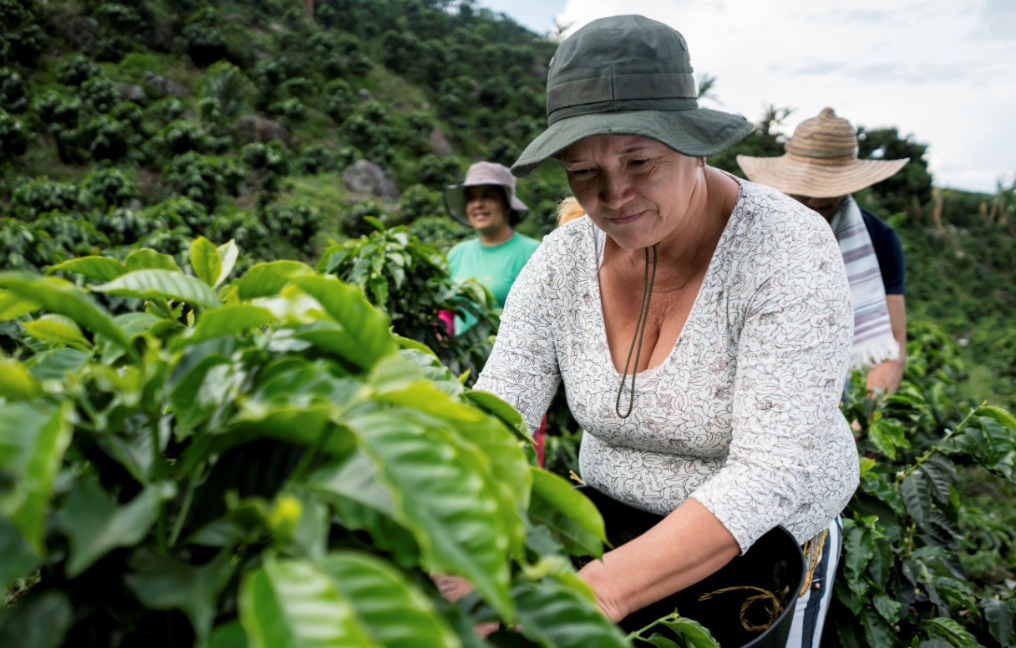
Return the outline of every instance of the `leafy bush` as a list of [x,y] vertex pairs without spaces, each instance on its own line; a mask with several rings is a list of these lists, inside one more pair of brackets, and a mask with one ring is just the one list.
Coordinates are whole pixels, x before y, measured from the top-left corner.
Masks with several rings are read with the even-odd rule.
[[263,193],[262,200],[266,201],[278,193],[281,187],[281,181],[289,172],[289,164],[285,153],[278,142],[274,141],[268,144],[254,143],[244,146],[241,152],[241,160],[253,171],[256,185]]
[[167,167],[165,177],[170,186],[177,195],[187,198],[204,206],[208,213],[213,212],[217,204],[217,188],[219,180],[219,174],[216,164],[207,158],[194,152],[190,152],[173,159]]
[[229,61],[219,61],[210,66],[201,89],[202,94],[206,97],[217,100],[222,114],[227,117],[235,117],[254,93],[254,86],[243,72]]
[[0,110],[4,110],[10,113],[19,113],[23,112],[28,108],[29,102],[21,76],[18,73],[7,68],[0,68]]
[[259,257],[265,256],[271,245],[271,238],[268,228],[258,219],[245,212],[239,211],[215,218],[208,230],[209,238],[218,244],[224,244],[233,239],[239,245],[243,245],[243,249]]
[[310,144],[303,147],[295,162],[296,169],[301,173],[311,175],[334,170],[336,167],[336,157],[330,150],[319,144]]
[[193,232],[202,231],[211,223],[208,213],[202,204],[185,197],[175,197],[159,203],[148,208],[141,213],[148,220],[165,222],[168,227],[175,228],[182,226]]
[[19,218],[25,220],[33,220],[43,212],[58,211],[68,214],[89,212],[93,207],[92,199],[88,192],[71,183],[53,181],[46,177],[42,177],[17,186],[12,193],[12,211]]
[[120,170],[113,168],[97,170],[87,181],[87,189],[93,198],[100,199],[107,205],[119,207],[138,197],[138,190],[134,183]]
[[152,104],[147,111],[150,117],[164,125],[166,125],[176,120],[181,119],[186,111],[186,107],[180,99],[176,97],[167,97]]
[[186,52],[196,66],[204,68],[228,56],[228,46],[220,26],[221,20],[218,14],[214,9],[209,7],[198,12],[182,32],[180,40]]
[[278,118],[285,124],[291,124],[305,120],[308,114],[307,109],[303,102],[296,98],[290,98],[271,104],[268,108],[268,112]]
[[[372,303],[391,318],[394,331],[400,335],[419,341],[433,349],[443,363],[457,375],[468,371],[474,381],[487,359],[499,322],[494,297],[476,281],[456,283],[452,280],[447,261],[433,248],[408,233],[404,227],[386,230],[376,217],[368,217],[376,229],[367,236],[340,244],[333,242],[323,255],[317,267],[320,271],[332,273],[362,289]],[[450,336],[436,315],[441,311],[450,311],[461,318],[471,314],[479,322],[462,333]]]
[[443,194],[428,189],[422,185],[414,185],[401,194],[398,202],[401,220],[408,223],[424,217],[439,216],[445,213]]
[[79,129],[76,134],[79,145],[87,150],[88,154],[95,160],[120,160],[134,154],[136,158],[142,157],[142,153],[138,148],[142,140],[130,124],[105,115],[100,115],[90,120]]
[[[464,576],[498,617],[534,639],[565,623],[581,625],[583,638],[606,648],[627,645],[622,634],[601,615],[569,564],[563,539],[574,553],[602,554],[603,519],[569,484],[532,466],[530,441],[517,413],[493,396],[471,393],[423,347],[391,335],[384,315],[370,307],[356,287],[318,275],[296,262],[257,265],[227,286],[224,304],[212,288],[227,280],[237,256],[236,245],[214,246],[201,238],[191,246],[191,277],[176,269],[174,260],[152,252],[136,253],[123,262],[109,258],[80,259],[60,267],[83,275],[95,293],[145,298],[145,310],[113,317],[79,289],[34,275],[4,273],[0,282],[23,312],[45,303],[48,313],[22,322],[20,359],[5,361],[0,421],[17,421],[17,456],[4,455],[2,581],[6,584],[39,568],[39,580],[0,621],[0,634],[29,625],[45,645],[110,645],[119,640],[157,647],[260,639],[271,626],[287,644],[305,637],[348,637],[358,645],[381,645],[396,637],[413,637],[429,646],[459,646],[477,619],[442,601],[426,574],[435,570]],[[255,297],[274,298],[278,312],[250,302]]]
[[442,254],[446,255],[450,249],[459,243],[475,236],[475,231],[445,216],[426,216],[412,221],[406,229],[409,233],[428,245],[432,246]]
[[388,215],[374,200],[366,200],[355,205],[340,223],[340,229],[342,233],[351,238],[357,238],[369,235],[379,227],[369,219],[374,219],[380,223]]
[[39,25],[40,9],[38,3],[33,0],[3,0],[0,4],[0,66],[16,62],[28,67],[34,67],[39,57],[46,47],[46,37]]
[[65,96],[56,91],[51,90],[32,101],[31,112],[36,122],[40,128],[52,133],[60,129],[71,130],[77,127],[80,121],[83,109],[83,105],[79,99]]
[[312,239],[319,229],[322,218],[317,210],[301,205],[274,205],[263,213],[262,218],[274,240],[282,239],[298,250],[305,252],[312,252]]
[[90,79],[103,76],[103,73],[100,67],[94,64],[91,60],[84,56],[80,55],[74,55],[67,60],[58,71],[58,78],[61,83],[71,86],[79,86]]
[[438,191],[443,191],[447,185],[453,184],[461,179],[462,172],[456,159],[452,157],[439,157],[429,153],[418,160],[416,167],[415,177],[418,182]]
[[164,127],[151,141],[152,148],[166,156],[176,156],[191,152],[201,153],[206,152],[212,147],[211,137],[198,125],[188,120],[178,119]]
[[28,132],[20,121],[0,108],[0,163],[8,162],[15,157],[23,155],[26,151],[29,140]]

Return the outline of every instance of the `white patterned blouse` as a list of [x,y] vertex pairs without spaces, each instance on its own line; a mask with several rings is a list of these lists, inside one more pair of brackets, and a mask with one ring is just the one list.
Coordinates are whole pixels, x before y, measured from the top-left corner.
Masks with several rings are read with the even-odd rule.
[[661,365],[637,374],[634,409],[626,420],[614,414],[620,373],[614,368],[606,338],[598,278],[599,264],[597,238],[605,236],[588,217],[578,218],[548,235],[516,280],[507,299],[496,344],[475,388],[496,394],[519,410],[531,431],[536,429],[562,379],[572,414],[584,431],[579,464],[585,483],[631,506],[666,515],[691,496],[712,512],[745,550],[767,531],[782,523],[802,544],[827,527],[847,503],[858,483],[859,469],[854,437],[838,406],[847,374],[853,334],[853,311],[842,256],[829,225],[819,215],[772,189],[741,180],[741,192],[712,258],[694,305],[669,357]]

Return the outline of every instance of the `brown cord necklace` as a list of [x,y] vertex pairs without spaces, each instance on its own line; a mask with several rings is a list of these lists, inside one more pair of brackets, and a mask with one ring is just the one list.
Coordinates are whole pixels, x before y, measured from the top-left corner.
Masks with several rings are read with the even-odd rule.
[[[635,379],[638,367],[645,328],[648,320],[648,314],[658,261],[658,244],[652,245],[653,255],[652,274],[650,278],[649,265],[649,247],[645,248],[645,272],[642,301],[636,326],[636,330],[629,353],[619,387],[615,406],[615,410],[618,416],[623,419],[629,417],[633,409]],[[638,342],[638,351],[635,355],[635,365],[632,372],[629,405],[627,412],[622,414],[620,410],[620,404],[632,356]]]

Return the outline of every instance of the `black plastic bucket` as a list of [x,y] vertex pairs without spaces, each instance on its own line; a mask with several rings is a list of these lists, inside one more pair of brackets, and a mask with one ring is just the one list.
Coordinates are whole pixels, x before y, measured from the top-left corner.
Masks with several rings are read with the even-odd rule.
[[[805,575],[805,559],[801,548],[794,537],[782,527],[777,527],[764,535],[743,555],[736,557],[719,571],[693,586],[629,615],[619,625],[627,632],[633,632],[677,610],[683,617],[693,619],[709,629],[723,648],[785,648],[787,643],[797,601]],[[578,486],[598,508],[604,518],[608,540],[617,547],[643,534],[662,520],[662,516],[635,509],[611,498],[590,487]],[[729,587],[756,586],[778,595],[789,587],[782,613],[765,631],[746,631],[740,621],[741,605],[747,598],[759,594],[753,590],[740,590],[716,595],[705,601],[699,601],[700,595]],[[771,604],[766,601],[756,601],[746,615],[749,622],[760,626],[769,620],[764,608]],[[658,625],[655,631],[666,635],[669,631]]]

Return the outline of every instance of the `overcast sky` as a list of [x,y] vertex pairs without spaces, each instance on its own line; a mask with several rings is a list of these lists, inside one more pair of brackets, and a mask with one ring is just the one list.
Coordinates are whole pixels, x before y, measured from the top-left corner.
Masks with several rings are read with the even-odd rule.
[[870,128],[893,126],[931,146],[927,156],[937,185],[991,192],[1000,177],[1011,183],[1016,171],[1016,0],[839,0],[638,0],[480,0],[483,5],[506,13],[538,33],[548,33],[558,23],[570,26],[568,33],[595,19],[635,11],[676,28],[687,38],[695,72],[716,75],[715,95],[722,104],[706,102],[709,107],[736,112],[756,122],[767,104],[795,108],[788,122],[788,134],[802,120],[816,115],[826,106],[834,107],[839,115]]

